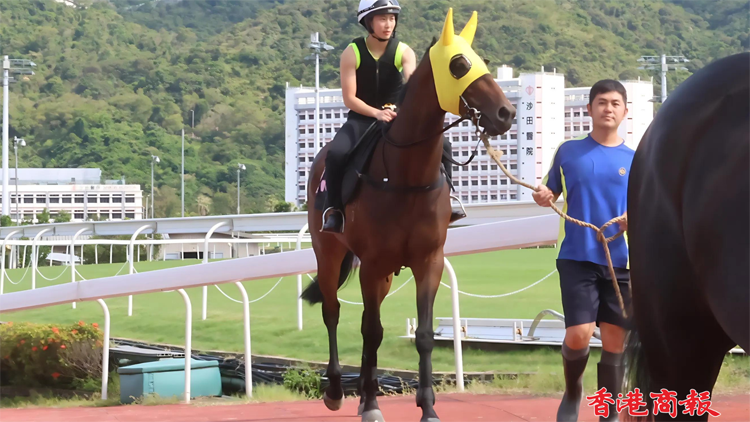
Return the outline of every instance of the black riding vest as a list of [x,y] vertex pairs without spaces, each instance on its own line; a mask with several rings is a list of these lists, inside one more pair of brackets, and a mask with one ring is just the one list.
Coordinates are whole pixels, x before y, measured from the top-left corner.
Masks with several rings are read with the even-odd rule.
[[[380,109],[387,104],[395,104],[403,84],[403,78],[400,70],[397,66],[396,57],[399,41],[394,37],[390,39],[382,56],[376,61],[370,53],[364,37],[360,37],[353,40],[351,44],[355,50],[359,64],[356,70],[356,76],[357,86],[356,97],[360,99],[373,108]],[[359,117],[365,117],[351,110],[348,116]]]

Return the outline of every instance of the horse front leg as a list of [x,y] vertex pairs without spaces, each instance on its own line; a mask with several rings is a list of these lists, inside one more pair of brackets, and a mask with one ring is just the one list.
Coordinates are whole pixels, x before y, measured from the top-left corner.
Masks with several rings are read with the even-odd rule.
[[420,422],[440,422],[434,409],[435,397],[433,386],[431,355],[434,345],[433,314],[433,305],[443,270],[444,264],[442,251],[420,265],[412,267],[417,287],[418,326],[416,332],[416,346],[420,357],[419,364],[419,383],[416,401],[418,406],[422,408],[423,415]]
[[360,278],[364,307],[362,328],[363,344],[363,363],[360,376],[362,391],[362,401],[361,410],[362,422],[385,422],[376,399],[378,390],[377,369],[377,353],[383,337],[383,329],[380,319],[380,306],[390,287],[391,277],[383,277],[372,272],[377,271],[377,267],[362,264]]

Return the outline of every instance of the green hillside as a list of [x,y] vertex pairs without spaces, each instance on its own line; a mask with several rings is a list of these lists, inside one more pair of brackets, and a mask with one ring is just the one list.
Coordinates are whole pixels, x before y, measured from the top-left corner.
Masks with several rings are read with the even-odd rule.
[[[10,136],[24,136],[29,146],[20,150],[20,167],[101,167],[106,178],[125,178],[150,190],[150,154],[158,155],[156,216],[179,216],[180,130],[186,127],[186,207],[189,215],[235,213],[237,161],[246,164],[241,190],[243,212],[270,211],[283,197],[284,103],[285,85],[314,84],[314,67],[304,60],[309,33],[317,31],[335,48],[321,65],[321,83],[338,87],[338,54],[351,39],[364,33],[354,18],[358,0],[301,1],[297,0],[225,1],[78,0],[87,7],[75,9],[49,0],[0,0],[0,50],[14,58],[28,58],[38,63],[37,74],[11,85]],[[479,11],[479,28],[473,46],[495,66],[508,64],[520,71],[555,68],[566,75],[568,86],[588,85],[602,78],[650,77],[649,73],[636,70],[638,56],[646,54],[682,54],[691,59],[691,71],[721,57],[748,49],[748,2],[728,0],[713,8],[711,1],[605,0],[601,1],[503,0],[404,0],[398,36],[422,55],[434,35],[438,35],[448,7],[453,7],[459,29],[473,10]],[[670,91],[691,73],[675,71],[668,76]],[[190,127],[194,110],[195,128]]]

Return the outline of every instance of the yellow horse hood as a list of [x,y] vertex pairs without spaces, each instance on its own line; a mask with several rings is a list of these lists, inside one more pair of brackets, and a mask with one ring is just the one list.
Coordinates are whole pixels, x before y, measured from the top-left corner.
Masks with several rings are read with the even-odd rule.
[[[451,7],[448,12],[440,39],[430,49],[429,53],[437,95],[441,109],[459,116],[459,99],[467,87],[477,79],[482,76],[490,73],[485,63],[474,51],[471,46],[477,27],[477,12],[474,11],[469,21],[459,35],[455,36],[453,21],[453,10]],[[457,74],[451,71],[457,69]]]

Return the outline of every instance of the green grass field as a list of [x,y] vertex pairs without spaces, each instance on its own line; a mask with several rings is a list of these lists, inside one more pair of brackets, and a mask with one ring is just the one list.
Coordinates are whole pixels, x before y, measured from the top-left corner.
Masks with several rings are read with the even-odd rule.
[[[297,331],[296,298],[296,277],[286,277],[267,297],[251,306],[252,350],[254,354],[272,355],[314,361],[328,361],[328,343],[320,306],[304,305],[304,331]],[[500,294],[517,290],[542,278],[554,269],[557,249],[528,249],[485,253],[451,258],[461,290],[484,295]],[[134,316],[127,317],[127,297],[106,300],[111,313],[112,336],[153,342],[184,345],[184,304],[178,292],[134,296]],[[563,391],[561,358],[558,351],[541,348],[533,351],[496,352],[469,350],[464,351],[464,371],[538,372],[540,376],[509,382],[517,387],[534,391]],[[243,352],[242,306],[227,299],[213,287],[209,287],[208,320],[201,321],[201,288],[187,290],[193,305],[193,349]],[[460,296],[461,317],[498,318],[534,318],[542,309],[554,309],[562,313],[557,273],[532,288],[506,298],[484,299]],[[417,370],[418,356],[414,343],[398,337],[405,334],[406,318],[416,318],[415,284],[411,282],[384,302],[381,309],[384,338],[379,351],[379,367]],[[7,321],[26,321],[42,323],[103,322],[101,308],[94,302],[78,303],[77,309],[64,305],[0,315],[0,319]],[[342,304],[338,335],[341,364],[360,365],[362,343],[360,328],[362,306]],[[743,383],[747,391],[749,368],[747,359],[727,358],[727,387]],[[121,263],[77,266],[80,273],[88,280],[113,275],[122,267]],[[454,358],[452,348],[436,347],[433,353],[434,371],[454,371]],[[434,317],[451,317],[450,290],[441,286],[436,299]],[[135,269],[140,272],[200,263],[195,260],[135,263]],[[251,301],[265,294],[279,279],[244,282]],[[361,301],[358,279],[354,278],[339,293],[340,298],[352,301]],[[593,350],[585,380],[588,386],[595,386],[599,350]],[[19,285],[12,285],[6,281],[5,292],[30,289],[30,271]],[[37,276],[37,288],[71,280],[67,269],[65,275],[52,282]],[[50,279],[62,272],[62,267],[44,267],[40,270]],[[235,285],[223,285],[224,292],[236,299],[240,297]],[[393,283],[394,290],[412,275],[406,270]],[[15,283],[25,270],[18,269],[7,272]],[[309,279],[304,275],[302,284],[307,285]]]

